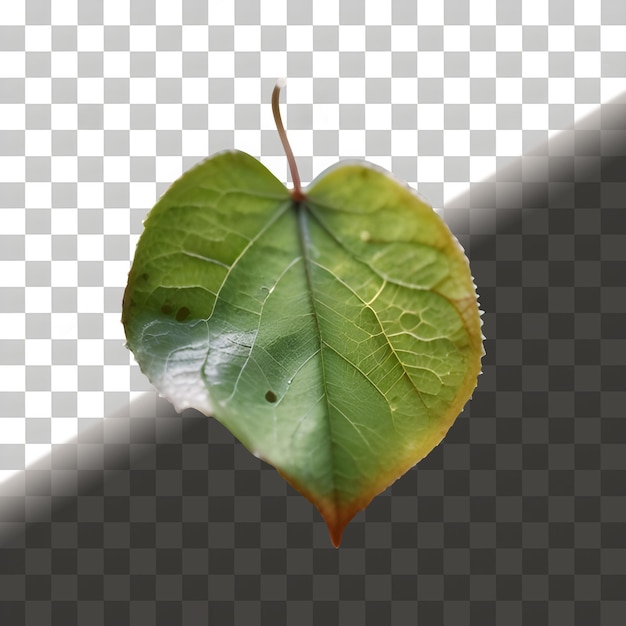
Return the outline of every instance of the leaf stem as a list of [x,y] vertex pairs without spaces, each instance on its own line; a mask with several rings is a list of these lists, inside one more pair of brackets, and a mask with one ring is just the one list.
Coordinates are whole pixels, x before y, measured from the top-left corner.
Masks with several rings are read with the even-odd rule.
[[290,146],[285,129],[282,122],[279,106],[280,90],[286,83],[285,79],[279,79],[276,83],[272,95],[272,110],[277,130],[285,152],[290,170],[294,186],[291,192],[292,199],[296,202],[302,202],[306,197],[302,190],[301,183],[294,155]]

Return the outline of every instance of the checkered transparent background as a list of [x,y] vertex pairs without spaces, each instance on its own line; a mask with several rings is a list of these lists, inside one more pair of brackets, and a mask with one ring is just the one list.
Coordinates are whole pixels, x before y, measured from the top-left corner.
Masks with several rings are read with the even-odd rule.
[[[626,60],[626,5],[620,0],[382,2],[190,1],[13,1],[0,3],[0,480],[0,584],[0,624],[234,623],[505,624],[537,623],[620,624],[626,609],[624,361],[625,188],[624,184]],[[304,183],[341,158],[367,158],[411,183],[444,215],[468,251],[485,312],[486,356],[478,392],[443,444],[353,521],[339,553],[330,547],[324,526],[309,504],[212,421],[190,411],[178,418],[154,393],[123,346],[120,307],[126,276],[146,211],[180,173],[213,152],[234,146],[255,156],[286,182],[287,168],[268,105],[274,81],[287,75],[284,115]]]

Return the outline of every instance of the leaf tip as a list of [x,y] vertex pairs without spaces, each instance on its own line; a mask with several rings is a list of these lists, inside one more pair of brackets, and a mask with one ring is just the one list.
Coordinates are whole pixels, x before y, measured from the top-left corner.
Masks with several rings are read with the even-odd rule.
[[333,546],[337,549],[339,548],[341,543],[343,532],[348,522],[342,523],[331,524],[327,519],[326,521],[327,526],[329,533],[331,542]]

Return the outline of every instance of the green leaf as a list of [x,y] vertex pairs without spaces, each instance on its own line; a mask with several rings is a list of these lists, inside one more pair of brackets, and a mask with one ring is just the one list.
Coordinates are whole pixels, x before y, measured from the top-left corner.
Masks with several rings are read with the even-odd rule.
[[341,163],[322,174],[304,193],[304,201],[295,202],[286,187],[255,159],[243,152],[229,151],[215,155],[182,176],[151,209],[137,248],[124,298],[123,319],[129,348],[151,382],[179,411],[191,406],[221,421],[253,454],[270,463],[320,510],[336,547],[346,524],[378,494],[432,450],[441,441],[475,388],[482,352],[481,325],[475,289],[465,254],[442,220],[413,191],[382,170],[366,163]]

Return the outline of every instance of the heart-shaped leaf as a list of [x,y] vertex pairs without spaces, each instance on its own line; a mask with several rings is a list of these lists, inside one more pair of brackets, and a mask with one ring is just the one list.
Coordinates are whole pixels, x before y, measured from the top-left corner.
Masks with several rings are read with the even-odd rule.
[[413,191],[382,170],[364,162],[340,164],[326,171],[306,190],[293,194],[260,163],[243,152],[227,151],[211,157],[182,176],[151,210],[137,248],[124,298],[123,319],[129,348],[154,386],[180,411],[191,406],[219,420],[255,455],[271,464],[318,508],[328,526],[333,544],[339,545],[345,525],[378,494],[439,444],[475,388],[482,352],[481,324],[474,285],[464,252],[441,219]]

